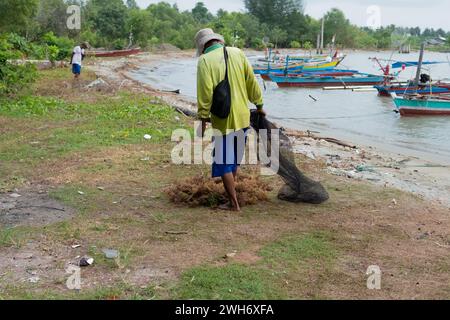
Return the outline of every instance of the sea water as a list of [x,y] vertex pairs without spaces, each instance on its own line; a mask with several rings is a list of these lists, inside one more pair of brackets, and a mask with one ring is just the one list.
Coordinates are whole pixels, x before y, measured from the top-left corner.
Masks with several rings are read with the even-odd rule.
[[[365,146],[372,146],[382,150],[420,158],[444,165],[450,165],[450,116],[420,117],[402,117],[394,112],[395,107],[391,98],[378,96],[377,92],[355,92],[348,90],[326,91],[322,89],[296,88],[278,88],[276,84],[259,80],[264,91],[265,107],[271,120],[284,127],[319,132],[321,136],[329,136]],[[162,90],[180,90],[185,99],[195,101],[196,93],[196,57],[166,60],[157,67],[142,65],[140,69],[128,73],[133,78]],[[402,54],[394,54],[390,52],[370,52],[353,51],[344,53],[348,55],[338,68],[357,70],[368,73],[381,74],[378,65],[369,59],[370,57],[398,61],[417,61],[420,53]],[[429,73],[434,80],[450,78],[450,54],[425,52],[425,61],[442,61],[442,64],[424,66],[423,73]],[[401,80],[414,79],[416,72],[416,68],[408,68],[400,74]],[[253,61],[261,53],[247,52],[249,59]],[[310,96],[315,97],[316,102]]]

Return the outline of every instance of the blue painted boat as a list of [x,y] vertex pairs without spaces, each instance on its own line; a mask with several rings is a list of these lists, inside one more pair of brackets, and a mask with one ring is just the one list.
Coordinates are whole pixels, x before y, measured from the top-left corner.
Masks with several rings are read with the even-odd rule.
[[359,85],[363,86],[376,85],[383,83],[385,77],[375,75],[359,73],[352,76],[335,77],[331,76],[314,76],[304,77],[274,76],[270,75],[271,80],[276,83],[280,87],[317,87],[340,86],[355,86]]
[[297,77],[320,76],[349,76],[360,73],[356,70],[331,69],[330,69],[325,70],[308,71],[288,72],[290,73],[286,74],[283,72],[277,73],[273,72],[264,74],[260,74],[262,78],[267,81],[271,81],[270,75],[271,76],[280,76]]
[[423,95],[405,95],[401,97],[393,93],[392,96],[395,105],[399,112],[403,116],[408,116],[431,115],[450,115],[450,96],[438,96],[438,97]]
[[374,86],[378,91],[381,96],[389,96],[393,93],[397,94],[398,96],[406,94],[413,94],[415,93],[424,95],[441,94],[450,94],[450,84],[446,85],[442,84],[443,85],[422,86],[418,86],[396,85],[384,85]]
[[253,65],[254,73],[257,74],[264,75],[272,72],[279,73],[303,72],[308,71],[321,71],[333,69],[337,67],[345,58],[345,56],[341,57],[323,60],[314,61],[292,62],[288,57],[284,64],[274,64],[272,65],[269,63],[262,65]]

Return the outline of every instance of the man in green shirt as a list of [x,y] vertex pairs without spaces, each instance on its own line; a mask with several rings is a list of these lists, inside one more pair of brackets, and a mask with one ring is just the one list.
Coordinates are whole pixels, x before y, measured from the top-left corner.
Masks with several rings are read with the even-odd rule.
[[222,136],[214,136],[215,144],[213,170],[213,177],[221,177],[230,199],[230,206],[220,208],[240,211],[240,206],[237,199],[235,185],[238,167],[242,161],[243,150],[239,150],[245,143],[239,143],[239,137],[245,140],[245,134],[250,126],[250,117],[249,102],[257,106],[258,111],[264,116],[262,92],[254,74],[252,67],[244,53],[238,48],[226,48],[228,55],[228,75],[231,91],[231,110],[229,115],[225,120],[211,114],[211,109],[214,90],[220,82],[224,80],[226,71],[224,52],[224,38],[220,35],[214,33],[212,29],[203,29],[198,32],[195,38],[199,58],[197,76],[197,87],[198,115],[202,122],[201,134],[204,135],[207,123],[211,121],[213,129],[220,132]]

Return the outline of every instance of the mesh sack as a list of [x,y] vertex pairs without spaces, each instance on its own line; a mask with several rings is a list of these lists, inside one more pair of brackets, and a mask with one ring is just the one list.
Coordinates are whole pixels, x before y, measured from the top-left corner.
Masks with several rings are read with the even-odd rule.
[[[279,161],[278,166],[279,170],[277,174],[282,178],[285,184],[279,192],[278,197],[281,200],[297,203],[304,202],[304,203],[321,204],[329,199],[329,194],[321,184],[307,177],[297,168],[291,142],[289,138],[279,129],[279,136],[280,141],[279,152],[279,157],[271,157],[273,161]],[[266,149],[268,156],[271,149],[272,138],[271,131],[278,130],[278,128],[265,117],[260,115],[256,110],[252,110],[251,115],[251,125],[257,133],[263,129],[267,130],[267,135],[261,135],[260,138],[268,141],[262,141],[262,144]]]

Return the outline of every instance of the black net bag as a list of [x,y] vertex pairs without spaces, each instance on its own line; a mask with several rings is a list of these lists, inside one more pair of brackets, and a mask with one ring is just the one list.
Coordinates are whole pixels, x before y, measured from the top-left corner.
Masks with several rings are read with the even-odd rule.
[[[329,199],[329,194],[321,184],[307,177],[297,168],[290,139],[279,129],[280,143],[279,150],[279,157],[271,157],[279,160],[278,166],[279,170],[277,174],[282,178],[285,184],[279,192],[278,197],[281,200],[297,203],[301,202],[315,204],[321,204]],[[278,128],[265,117],[260,115],[256,110],[252,110],[251,115],[251,125],[257,133],[263,129],[267,130],[267,135],[261,135],[260,139],[266,139],[269,141],[262,141],[262,145],[267,147],[266,153],[269,153],[271,149],[271,131]]]

